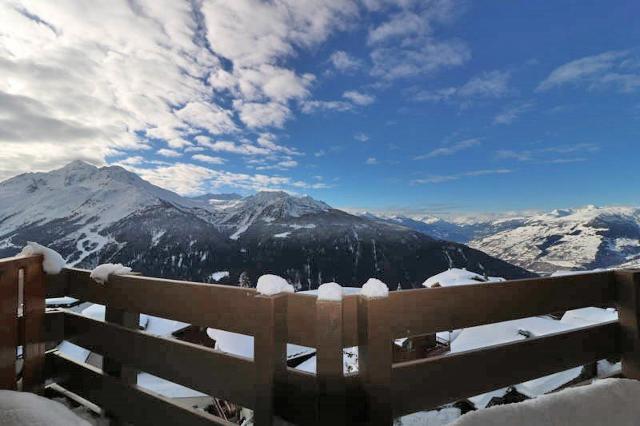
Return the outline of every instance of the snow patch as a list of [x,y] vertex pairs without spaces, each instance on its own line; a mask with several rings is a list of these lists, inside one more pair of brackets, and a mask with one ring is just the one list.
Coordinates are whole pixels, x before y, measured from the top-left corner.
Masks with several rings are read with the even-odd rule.
[[43,269],[47,274],[54,275],[58,275],[66,265],[65,259],[57,252],[51,249],[34,242],[28,242],[26,246],[22,250],[19,256],[24,256],[43,255]]
[[285,279],[279,276],[270,274],[260,276],[257,283],[256,289],[260,294],[265,295],[274,295],[280,293],[294,293],[294,288]]
[[334,282],[329,282],[331,283],[326,283],[319,286],[318,291],[318,300],[333,301],[341,301],[343,296],[342,287],[338,284]]
[[209,278],[213,281],[217,282],[224,278],[226,278],[230,275],[228,271],[219,271],[211,274],[210,274]]
[[430,288],[437,287],[444,287],[460,285],[476,284],[490,282],[499,282],[506,281],[502,278],[498,277],[485,277],[476,273],[468,271],[464,269],[453,268],[429,278],[423,282],[422,286]]
[[379,298],[388,296],[389,290],[386,284],[379,280],[374,278],[370,278],[363,286],[360,294],[368,298]]
[[283,239],[289,237],[289,235],[292,233],[289,231],[287,232],[285,232],[277,234],[274,235],[274,238],[279,238]]
[[101,284],[103,284],[108,281],[110,275],[125,275],[131,273],[132,269],[130,267],[126,267],[121,264],[117,264],[107,263],[98,266],[91,271],[90,277],[95,281]]

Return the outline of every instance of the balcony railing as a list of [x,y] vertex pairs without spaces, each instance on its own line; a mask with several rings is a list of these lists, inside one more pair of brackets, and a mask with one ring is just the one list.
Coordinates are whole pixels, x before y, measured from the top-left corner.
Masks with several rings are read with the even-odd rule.
[[[252,289],[133,276],[113,276],[105,286],[92,281],[86,270],[66,269],[58,276],[43,274],[40,257],[0,259],[0,388],[39,392],[51,382],[105,409],[111,416],[133,424],[176,425],[230,424],[223,419],[186,407],[135,385],[138,370],[254,410],[257,425],[270,425],[275,415],[297,424],[392,424],[393,418],[607,358],[621,357],[623,376],[640,379],[640,271],[610,271],[563,277],[520,280],[497,283],[392,292],[386,298],[370,299],[357,295],[345,296],[342,301],[322,301],[311,295],[295,294],[261,295]],[[617,306],[619,321],[468,351],[393,364],[392,339],[422,335],[590,306]],[[244,358],[178,340],[158,337],[137,329],[139,313],[254,336],[254,359]],[[45,297],[66,296],[107,306],[104,323],[64,310],[45,311]],[[45,352],[45,343],[67,340],[104,356],[103,370],[72,360],[54,350]],[[286,343],[292,343],[316,348],[317,370],[315,375],[286,367]],[[359,348],[359,373],[343,375],[343,348],[355,346]],[[16,377],[16,347],[23,346],[22,377]]]

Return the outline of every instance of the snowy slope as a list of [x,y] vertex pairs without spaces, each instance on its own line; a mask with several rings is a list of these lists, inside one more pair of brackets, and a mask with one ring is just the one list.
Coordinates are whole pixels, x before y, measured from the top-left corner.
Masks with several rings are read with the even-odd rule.
[[540,272],[552,272],[562,269],[590,269],[615,267],[621,265],[631,266],[640,264],[640,209],[629,207],[602,207],[588,206],[583,208],[575,209],[556,210],[527,218],[520,226],[472,241],[471,246],[495,256],[528,269]]
[[[47,173],[25,174],[0,183],[0,256],[12,256],[28,241],[37,241],[60,252],[71,265],[92,268],[101,263],[121,263],[147,275],[231,284],[243,279],[253,283],[261,274],[272,273],[285,277],[300,289],[313,289],[323,282],[334,281],[346,286],[359,286],[371,277],[381,278],[394,288],[401,284],[407,288],[419,285],[425,278],[453,267],[465,268],[478,273],[518,278],[529,276],[528,272],[460,244],[434,239],[403,226],[354,216],[309,197],[296,197],[283,192],[262,192],[243,198],[233,195],[208,195],[196,199],[183,197],[155,186],[120,167],[98,168],[82,162],[74,162],[63,168]],[[223,276],[215,275],[221,271],[229,272]]]

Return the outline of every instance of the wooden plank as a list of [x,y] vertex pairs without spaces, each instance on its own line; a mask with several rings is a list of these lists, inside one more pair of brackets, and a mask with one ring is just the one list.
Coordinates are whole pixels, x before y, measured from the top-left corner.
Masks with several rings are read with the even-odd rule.
[[343,369],[343,322],[342,301],[329,301],[317,300],[316,305],[316,373],[317,389],[316,393],[317,401],[317,424],[322,425],[331,424],[336,425],[345,424],[345,405],[346,401],[345,384]]
[[54,298],[63,297],[67,295],[68,274],[64,273],[54,275],[45,275],[46,289],[46,298]]
[[607,271],[598,273],[559,277],[530,279],[495,283],[411,290],[390,293],[389,298],[393,321],[392,334],[394,338],[419,335],[539,315],[590,306],[606,305],[614,302],[616,289],[614,272]]
[[287,375],[286,354],[287,332],[287,294],[281,294],[273,296],[255,296],[255,309],[256,327],[254,341],[255,387],[255,419],[258,426],[272,425],[274,420],[274,414],[286,404],[287,391],[286,386]]
[[23,352],[24,358],[22,374],[22,390],[31,392],[40,393],[44,390],[44,375],[45,344],[44,333],[45,299],[46,295],[45,276],[42,265],[41,257],[33,257],[29,263],[24,266],[24,331]]
[[64,312],[65,339],[78,345],[154,375],[210,395],[235,402],[252,409],[256,400],[253,390],[254,364],[249,360],[220,353],[211,349],[186,342],[151,335],[144,332],[98,321],[70,312]]
[[138,276],[112,276],[107,284],[102,285],[91,280],[89,271],[74,269],[67,269],[62,272],[68,275],[68,295],[77,299],[105,305],[131,312],[138,312],[185,322],[191,324],[216,328],[249,335],[253,335],[255,322],[253,317],[255,289],[208,284],[195,283]]
[[372,299],[360,297],[358,310],[359,338],[359,373],[366,402],[366,410],[367,424],[378,425],[391,425],[393,420],[392,411],[391,381],[392,377],[392,348],[391,321],[388,297]]
[[624,377],[640,380],[640,271],[630,271],[616,271],[615,274],[618,285],[618,310],[621,333],[622,373]]
[[[313,295],[303,294],[288,294],[288,342],[311,347],[316,347],[316,327],[314,315],[309,315],[310,312],[314,312],[317,297]],[[358,295],[350,295],[343,298],[343,329],[342,333],[343,337],[343,347],[352,347],[358,345],[357,313]]]
[[287,368],[287,402],[286,406],[276,407],[276,414],[287,421],[297,425],[312,425],[316,423],[316,413],[314,408],[316,401],[316,375],[292,368]]
[[11,263],[6,262],[0,265],[0,389],[16,390],[16,353],[18,342],[18,320],[17,316],[18,302],[18,269],[16,265]]
[[88,365],[75,362],[57,353],[48,355],[52,358],[51,363],[59,378],[58,384],[64,388],[88,400],[127,421],[139,425],[172,426],[176,425],[193,426],[209,426],[213,424],[232,426],[233,424],[210,414],[177,404],[162,396],[133,385],[128,385]]
[[575,330],[449,355],[446,355],[394,365],[392,389],[395,416],[428,409],[507,386],[523,382],[609,357],[617,353],[619,349],[619,330],[617,321],[601,325],[591,326]]

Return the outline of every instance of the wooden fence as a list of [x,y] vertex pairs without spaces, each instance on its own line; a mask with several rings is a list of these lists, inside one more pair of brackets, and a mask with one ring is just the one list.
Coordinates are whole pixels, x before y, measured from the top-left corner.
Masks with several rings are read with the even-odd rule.
[[[614,271],[563,277],[520,280],[509,282],[391,292],[387,298],[369,299],[359,296],[345,296],[342,301],[319,301],[315,296],[299,294],[260,295],[252,289],[133,276],[113,276],[105,286],[92,281],[87,270],[65,269],[59,276],[44,275],[39,257],[0,259],[0,388],[40,392],[46,382],[56,384],[101,407],[117,419],[139,425],[195,425],[230,424],[218,417],[184,406],[135,385],[139,370],[254,410],[257,425],[270,425],[276,415],[297,424],[391,424],[394,418],[606,358],[622,356],[623,376],[640,379],[640,271]],[[393,364],[392,339],[415,336],[573,309],[590,306],[617,306],[619,321],[470,351]],[[160,337],[138,330],[138,318],[141,313],[254,336],[254,357],[247,359],[178,340]],[[104,323],[63,310],[45,312],[45,297],[67,296],[107,306]],[[67,340],[104,356],[103,370],[72,360],[55,351],[45,352],[45,343]],[[292,343],[317,348],[317,374],[310,374],[286,367],[286,343]],[[357,346],[359,351],[359,374],[343,374],[343,348]],[[16,377],[16,348],[22,345],[24,362],[21,378]]]

